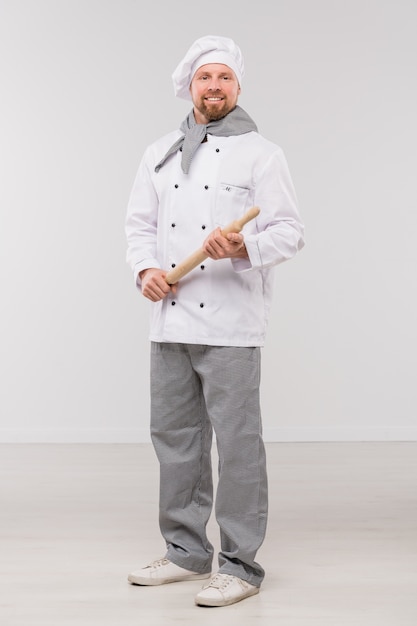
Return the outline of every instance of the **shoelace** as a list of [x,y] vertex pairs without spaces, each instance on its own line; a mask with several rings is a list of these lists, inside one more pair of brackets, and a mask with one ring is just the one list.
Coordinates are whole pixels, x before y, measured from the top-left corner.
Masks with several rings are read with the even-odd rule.
[[148,567],[153,567],[158,568],[168,564],[169,562],[169,560],[165,558],[160,558],[162,559],[158,559],[149,564]]
[[225,574],[221,574],[219,573],[215,575],[207,586],[208,587],[212,587],[218,589],[224,589],[229,585],[231,584],[234,578],[234,576]]

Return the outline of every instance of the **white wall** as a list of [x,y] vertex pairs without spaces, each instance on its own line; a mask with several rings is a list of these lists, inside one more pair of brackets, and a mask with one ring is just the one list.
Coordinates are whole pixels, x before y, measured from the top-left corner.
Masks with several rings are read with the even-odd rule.
[[125,259],[124,216],[131,185],[144,148],[150,141],[178,126],[190,105],[173,97],[170,74],[194,38],[210,33],[232,36],[242,48],[247,66],[240,103],[257,122],[261,132],[284,148],[293,176],[306,229],[307,245],[298,257],[277,269],[275,303],[263,359],[263,409],[266,440],[417,440],[416,411],[416,226],[416,72],[415,3],[405,0],[315,0],[260,0],[247,6],[239,1],[212,0],[207,6],[184,0],[153,3],[145,8],[139,0],[0,0],[1,127],[0,282],[1,288],[0,441],[148,441],[148,313],[146,301],[136,292]]

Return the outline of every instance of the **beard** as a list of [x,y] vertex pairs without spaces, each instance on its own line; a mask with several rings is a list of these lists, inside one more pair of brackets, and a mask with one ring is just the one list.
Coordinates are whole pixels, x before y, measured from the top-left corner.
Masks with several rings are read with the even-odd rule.
[[[226,98],[219,103],[211,103],[203,98],[202,96],[198,103],[195,105],[198,111],[210,122],[219,120],[225,117],[235,106],[230,104]],[[211,97],[221,97],[220,94],[211,94]]]

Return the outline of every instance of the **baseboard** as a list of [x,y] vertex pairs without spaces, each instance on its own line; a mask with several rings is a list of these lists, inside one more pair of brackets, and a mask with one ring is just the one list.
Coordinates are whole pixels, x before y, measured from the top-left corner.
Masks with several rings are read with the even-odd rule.
[[[0,443],[147,443],[151,441],[148,429],[141,429],[21,429],[0,429]],[[417,441],[417,428],[411,428],[313,428],[309,429],[303,428],[290,428],[264,428],[264,442],[298,442],[302,443],[315,442],[320,442],[403,441]]]
[[142,429],[38,429],[0,429],[0,443],[147,443],[151,441],[148,429]]
[[417,441],[417,428],[319,428],[277,428],[264,428],[264,440],[268,442],[347,442],[351,441],[355,442],[368,441]]

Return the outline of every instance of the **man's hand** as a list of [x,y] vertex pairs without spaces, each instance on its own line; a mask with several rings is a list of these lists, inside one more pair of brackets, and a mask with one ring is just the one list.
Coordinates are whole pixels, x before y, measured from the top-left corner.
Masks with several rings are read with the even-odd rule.
[[162,300],[171,292],[175,294],[177,290],[177,284],[171,285],[168,284],[165,279],[167,272],[157,268],[150,268],[142,271],[139,275],[141,282],[142,294],[147,298],[154,302]]
[[225,236],[223,236],[220,228],[217,228],[208,236],[204,242],[202,247],[207,256],[215,260],[230,258],[248,258],[246,247],[244,243],[244,237],[239,233],[230,233]]

